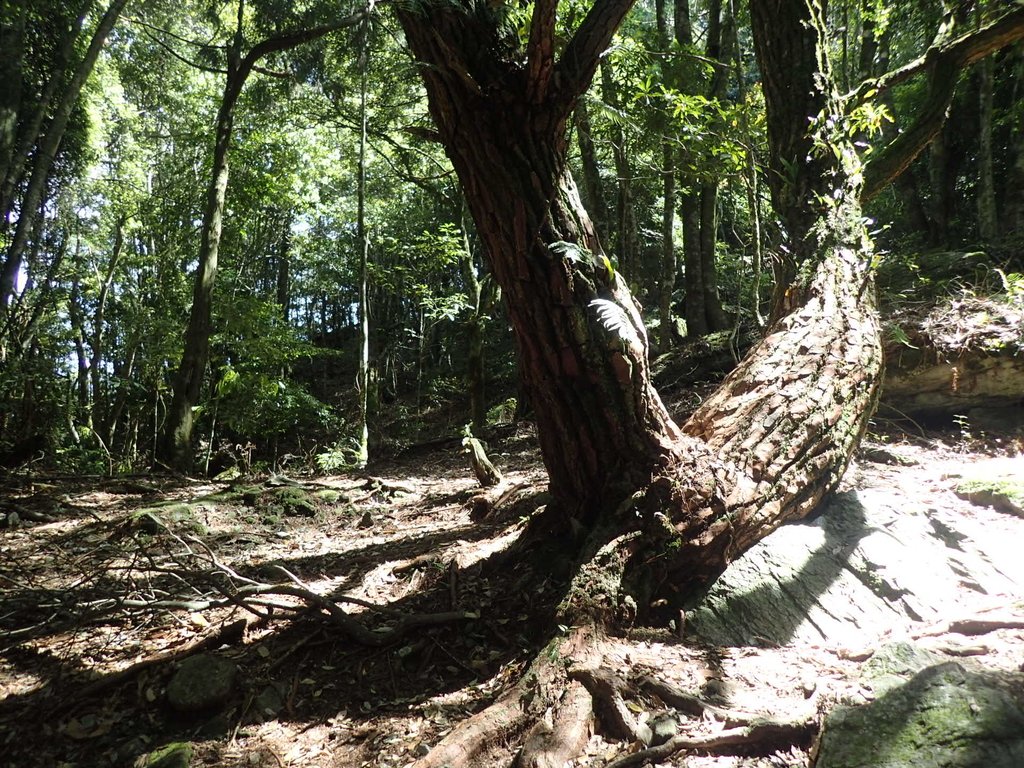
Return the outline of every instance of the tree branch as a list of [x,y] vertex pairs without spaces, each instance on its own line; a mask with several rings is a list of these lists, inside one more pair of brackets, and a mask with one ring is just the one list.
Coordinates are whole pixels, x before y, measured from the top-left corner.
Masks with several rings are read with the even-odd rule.
[[304,43],[313,41],[325,35],[338,30],[356,25],[368,17],[373,11],[375,4],[374,0],[370,0],[365,7],[345,17],[328,24],[310,28],[278,34],[263,40],[257,44],[249,51],[240,64],[240,71],[251,70],[260,59],[272,53],[293,48]]
[[554,40],[557,0],[536,0],[533,13],[527,52],[527,88],[529,101],[536,104],[542,102],[546,95],[554,67]]
[[600,59],[608,47],[623,18],[633,5],[636,0],[595,0],[594,4],[567,45],[556,67],[555,80],[560,91],[560,96],[567,111],[572,109],[576,100],[589,86]]
[[958,75],[964,68],[1008,45],[1024,38],[1024,1],[1015,0],[1013,9],[994,22],[976,31],[948,41],[939,41],[922,57],[875,80],[866,81],[848,98],[851,107],[861,103],[871,95],[905,81],[923,71],[928,71],[928,95],[911,125],[866,164],[862,200],[869,201],[904,171],[928,145],[942,127],[955,92]]

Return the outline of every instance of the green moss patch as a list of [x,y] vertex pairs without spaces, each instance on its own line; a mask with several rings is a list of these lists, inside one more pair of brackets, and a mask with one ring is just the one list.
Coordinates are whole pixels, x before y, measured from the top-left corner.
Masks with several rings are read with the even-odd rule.
[[1013,480],[1006,478],[999,478],[990,480],[971,480],[960,483],[955,492],[957,496],[979,506],[990,506],[999,511],[1024,517],[1024,481]]

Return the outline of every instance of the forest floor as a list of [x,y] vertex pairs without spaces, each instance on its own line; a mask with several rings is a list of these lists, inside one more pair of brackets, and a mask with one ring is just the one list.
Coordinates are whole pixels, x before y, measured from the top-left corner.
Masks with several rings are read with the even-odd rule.
[[[193,766],[406,766],[422,755],[458,722],[490,702],[517,679],[550,635],[558,585],[520,575],[515,562],[505,562],[497,578],[480,566],[520,535],[527,517],[544,502],[544,474],[530,429],[507,430],[490,448],[510,492],[484,520],[471,520],[472,500],[480,491],[462,449],[453,442],[412,451],[362,473],[328,477],[278,476],[223,483],[141,477],[113,479],[8,474],[2,481],[9,525],[0,531],[0,766],[142,766],[147,755],[172,742],[190,742]],[[851,606],[843,628],[808,630],[796,620],[782,641],[759,636],[715,644],[684,627],[636,629],[607,647],[606,664],[634,680],[649,672],[723,708],[782,718],[816,717],[837,702],[869,699],[858,678],[861,665],[882,643],[903,637],[923,638],[934,652],[998,669],[1024,669],[1024,557],[1024,519],[959,497],[955,490],[968,476],[1024,475],[1022,439],[950,435],[888,436],[884,449],[863,450],[846,478],[844,493],[882,497],[897,529],[901,516],[927,519],[953,552],[966,539],[989,570],[979,577],[962,557],[962,574],[926,600],[928,610],[898,610],[879,617]],[[168,689],[186,657],[211,654],[227,662],[232,683],[199,713],[169,702]],[[810,760],[807,741],[744,754],[696,754],[684,758],[691,768],[808,766]],[[315,601],[325,595],[381,637],[403,626],[401,615],[435,616],[370,648]],[[894,548],[891,561],[880,565],[891,583],[917,584],[930,556]],[[597,733],[576,766],[601,766],[635,748]],[[978,636],[956,634],[956,620],[999,617]],[[644,693],[627,702],[641,719],[665,708]],[[689,727],[705,735],[723,727],[710,712]],[[509,761],[508,745],[496,743],[486,761]],[[661,765],[683,765],[679,753]]]

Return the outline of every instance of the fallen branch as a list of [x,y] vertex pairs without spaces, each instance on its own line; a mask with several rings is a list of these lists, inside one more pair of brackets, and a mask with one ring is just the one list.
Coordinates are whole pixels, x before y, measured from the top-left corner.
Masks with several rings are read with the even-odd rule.
[[764,719],[762,716],[722,708],[696,696],[686,692],[671,684],[649,675],[642,678],[639,682],[640,689],[656,696],[666,704],[694,718],[710,716],[724,724],[728,728],[732,727],[749,726]]
[[960,634],[970,636],[987,634],[1000,629],[1024,629],[1024,618],[1012,615],[1007,616],[985,617],[976,616],[952,621],[943,624],[939,627],[934,627],[911,636],[914,638],[933,637],[946,634]]
[[718,752],[727,749],[742,747],[746,750],[752,747],[773,748],[783,745],[794,745],[808,741],[818,729],[814,721],[788,723],[764,720],[747,726],[722,731],[704,736],[696,737],[680,734],[660,745],[651,747],[623,757],[608,764],[605,768],[630,768],[664,760],[670,756],[682,751]]

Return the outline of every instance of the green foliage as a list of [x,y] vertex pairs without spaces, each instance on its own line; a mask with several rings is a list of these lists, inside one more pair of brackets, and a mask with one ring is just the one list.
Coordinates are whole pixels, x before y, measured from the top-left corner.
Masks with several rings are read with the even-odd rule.
[[351,438],[346,440],[337,442],[315,456],[316,465],[323,473],[338,473],[352,470],[360,466],[360,447],[358,438]]

